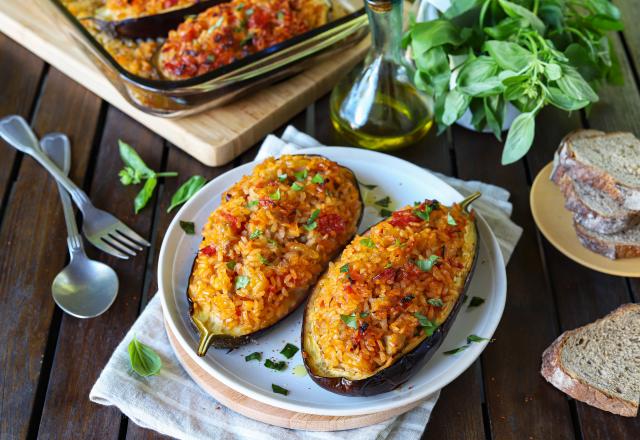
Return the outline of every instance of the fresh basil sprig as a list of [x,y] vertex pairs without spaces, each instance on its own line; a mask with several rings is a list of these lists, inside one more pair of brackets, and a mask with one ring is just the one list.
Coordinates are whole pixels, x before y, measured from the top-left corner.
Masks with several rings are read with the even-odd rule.
[[134,209],[136,214],[140,212],[152,197],[157,184],[158,177],[174,177],[179,174],[175,172],[162,172],[158,173],[149,168],[133,148],[122,140],[118,140],[120,157],[126,166],[119,172],[120,181],[124,185],[138,184],[145,180],[143,187],[134,199]]
[[181,185],[173,196],[172,196],[170,205],[166,212],[172,211],[173,209],[189,200],[192,197],[206,184],[206,179],[199,175],[194,175]]
[[542,108],[549,105],[568,111],[581,109],[597,101],[598,97],[593,88],[604,81],[619,85],[622,81],[619,65],[607,33],[623,29],[619,11],[609,0],[518,0],[452,0],[450,8],[438,19],[427,22],[414,23],[403,39],[403,44],[410,48],[417,69],[414,79],[417,87],[434,97],[435,119],[441,132],[456,121],[469,109],[472,115],[471,122],[478,131],[488,127],[500,140],[508,102],[522,112],[513,121],[505,142],[502,158],[502,164],[513,163],[525,155],[533,143],[536,116]]
[[145,377],[158,374],[162,366],[161,358],[148,346],[142,343],[134,336],[128,346],[128,352],[132,369],[138,374]]

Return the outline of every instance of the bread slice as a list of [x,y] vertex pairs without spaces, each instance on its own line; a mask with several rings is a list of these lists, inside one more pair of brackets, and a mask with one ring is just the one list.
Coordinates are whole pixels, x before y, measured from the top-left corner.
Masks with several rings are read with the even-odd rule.
[[557,182],[562,175],[567,174],[574,180],[590,185],[606,194],[620,203],[626,208],[632,210],[640,210],[640,141],[631,133],[616,132],[605,134],[598,134],[590,129],[589,133],[573,132],[564,139],[557,153],[556,166],[552,175],[552,181]]
[[557,388],[574,398],[597,408],[627,417],[635,417],[638,413],[640,394],[640,310],[640,304],[624,304],[603,318],[585,326],[563,333],[543,352],[541,372],[543,377]]
[[570,132],[562,139],[558,148],[554,154],[552,171],[550,177],[557,185],[564,174],[565,176],[566,165],[562,163],[566,157],[565,146],[575,140],[577,141],[605,135],[606,133],[602,131],[589,129],[581,129]]
[[611,259],[640,257],[640,226],[637,225],[624,231],[612,234],[602,234],[587,229],[577,222],[574,216],[574,226],[579,240],[583,246],[592,251],[600,254]]
[[619,232],[632,227],[640,222],[640,211],[628,210],[607,195],[587,184],[575,181],[565,174],[559,180],[559,186],[565,198],[565,207],[574,213],[574,220],[585,228],[603,234],[610,234]]

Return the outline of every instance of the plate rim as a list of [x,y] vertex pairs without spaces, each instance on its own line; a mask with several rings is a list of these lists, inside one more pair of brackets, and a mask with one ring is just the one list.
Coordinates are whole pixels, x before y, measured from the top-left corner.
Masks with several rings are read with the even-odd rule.
[[[533,219],[538,229],[550,244],[557,250],[565,256],[576,263],[589,269],[602,273],[615,276],[636,278],[640,277],[640,269],[636,272],[630,272],[625,270],[612,268],[603,267],[569,251],[565,246],[558,245],[558,240],[549,232],[550,226],[545,222],[541,222],[538,210],[537,195],[540,188],[544,183],[540,183],[549,178],[553,164],[552,160],[542,168],[535,177],[530,190],[529,203]],[[630,259],[625,259],[611,260],[606,257],[590,251],[585,248],[585,251],[592,253],[594,257],[599,257],[608,263],[615,265],[616,262],[625,263]],[[632,259],[637,260],[640,264],[640,256]],[[566,209],[563,204],[560,209]]]
[[[232,379],[228,378],[196,354],[192,347],[184,338],[173,319],[167,302],[170,289],[166,290],[162,271],[169,258],[167,249],[169,233],[178,227],[181,212],[196,204],[198,198],[194,197],[183,205],[172,220],[165,233],[159,255],[157,277],[163,311],[167,322],[180,344],[195,362],[216,379],[237,391],[251,398],[269,405],[301,413],[331,416],[344,416],[370,414],[409,404],[422,399],[442,389],[466,371],[477,359],[487,346],[488,342],[474,344],[467,350],[456,368],[441,374],[436,386],[424,387],[417,392],[415,387],[409,396],[380,403],[374,406],[325,409],[321,410],[275,398],[252,390]],[[476,212],[479,229],[483,229],[481,236],[486,242],[496,264],[487,267],[495,268],[494,275],[496,288],[495,292],[497,303],[493,311],[494,317],[487,323],[486,334],[491,338],[500,322],[506,305],[507,286],[506,267],[497,239],[482,216]],[[300,154],[322,154],[341,155],[371,155],[374,159],[394,162],[411,169],[416,173],[426,174],[454,192],[461,200],[463,196],[446,182],[429,170],[397,157],[378,152],[349,147],[340,147],[327,146],[323,147],[304,148]],[[211,180],[203,189],[212,186],[226,175],[239,169],[248,169],[255,166],[263,160],[254,160],[225,172]],[[329,159],[341,162],[336,157]]]

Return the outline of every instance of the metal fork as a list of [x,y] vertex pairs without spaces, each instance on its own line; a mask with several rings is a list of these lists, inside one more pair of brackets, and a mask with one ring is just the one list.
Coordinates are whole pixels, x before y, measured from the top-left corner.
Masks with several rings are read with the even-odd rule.
[[[28,124],[21,116],[13,115],[0,119],[0,137],[20,151],[33,157],[67,190],[83,215],[83,233],[89,242],[101,250],[119,258],[127,259],[131,256],[135,256],[137,251],[143,251],[142,245],[149,247],[150,243],[108,212],[95,208],[84,191],[79,188],[66,176],[59,169],[42,151],[39,146],[38,140]],[[67,143],[69,139],[63,134],[54,134],[63,137]]]

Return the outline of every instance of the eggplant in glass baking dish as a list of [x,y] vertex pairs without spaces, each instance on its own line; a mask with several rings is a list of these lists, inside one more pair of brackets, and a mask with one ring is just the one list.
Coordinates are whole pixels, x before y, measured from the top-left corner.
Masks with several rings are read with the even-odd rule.
[[247,343],[290,314],[305,300],[310,289],[328,264],[355,235],[363,213],[363,205],[357,181],[350,170],[321,156],[291,155],[277,159],[269,158],[255,167],[251,175],[246,176],[222,194],[220,206],[213,211],[203,229],[203,237],[190,274],[187,295],[190,306],[190,317],[200,336],[197,354],[203,357],[210,346],[218,348],[233,348]]
[[[235,0],[219,2],[199,13],[183,15],[185,10],[210,5],[205,1],[179,0],[163,9],[163,2],[153,10],[140,0],[132,0],[129,8],[127,0],[38,0],[43,6],[56,8],[55,16],[65,19],[64,26],[129,102],[143,111],[159,116],[179,117],[228,103],[240,96],[300,72],[316,62],[329,57],[361,40],[367,34],[368,28],[362,0]],[[136,32],[151,32],[139,23],[150,23],[153,31],[163,27],[167,13],[171,17],[180,16],[182,21],[161,38],[123,38],[114,30],[129,19]],[[100,10],[95,5],[105,7],[106,2],[124,2],[125,6],[119,12]],[[113,23],[104,24],[106,18]]]
[[309,375],[318,385],[332,392],[349,396],[370,396],[390,391],[403,384],[429,360],[440,346],[460,309],[473,272],[478,252],[478,239],[474,213],[467,212],[467,205],[481,195],[477,193],[450,207],[429,199],[416,206],[400,209],[353,240],[319,280],[310,296],[305,309],[302,328],[302,356]]

